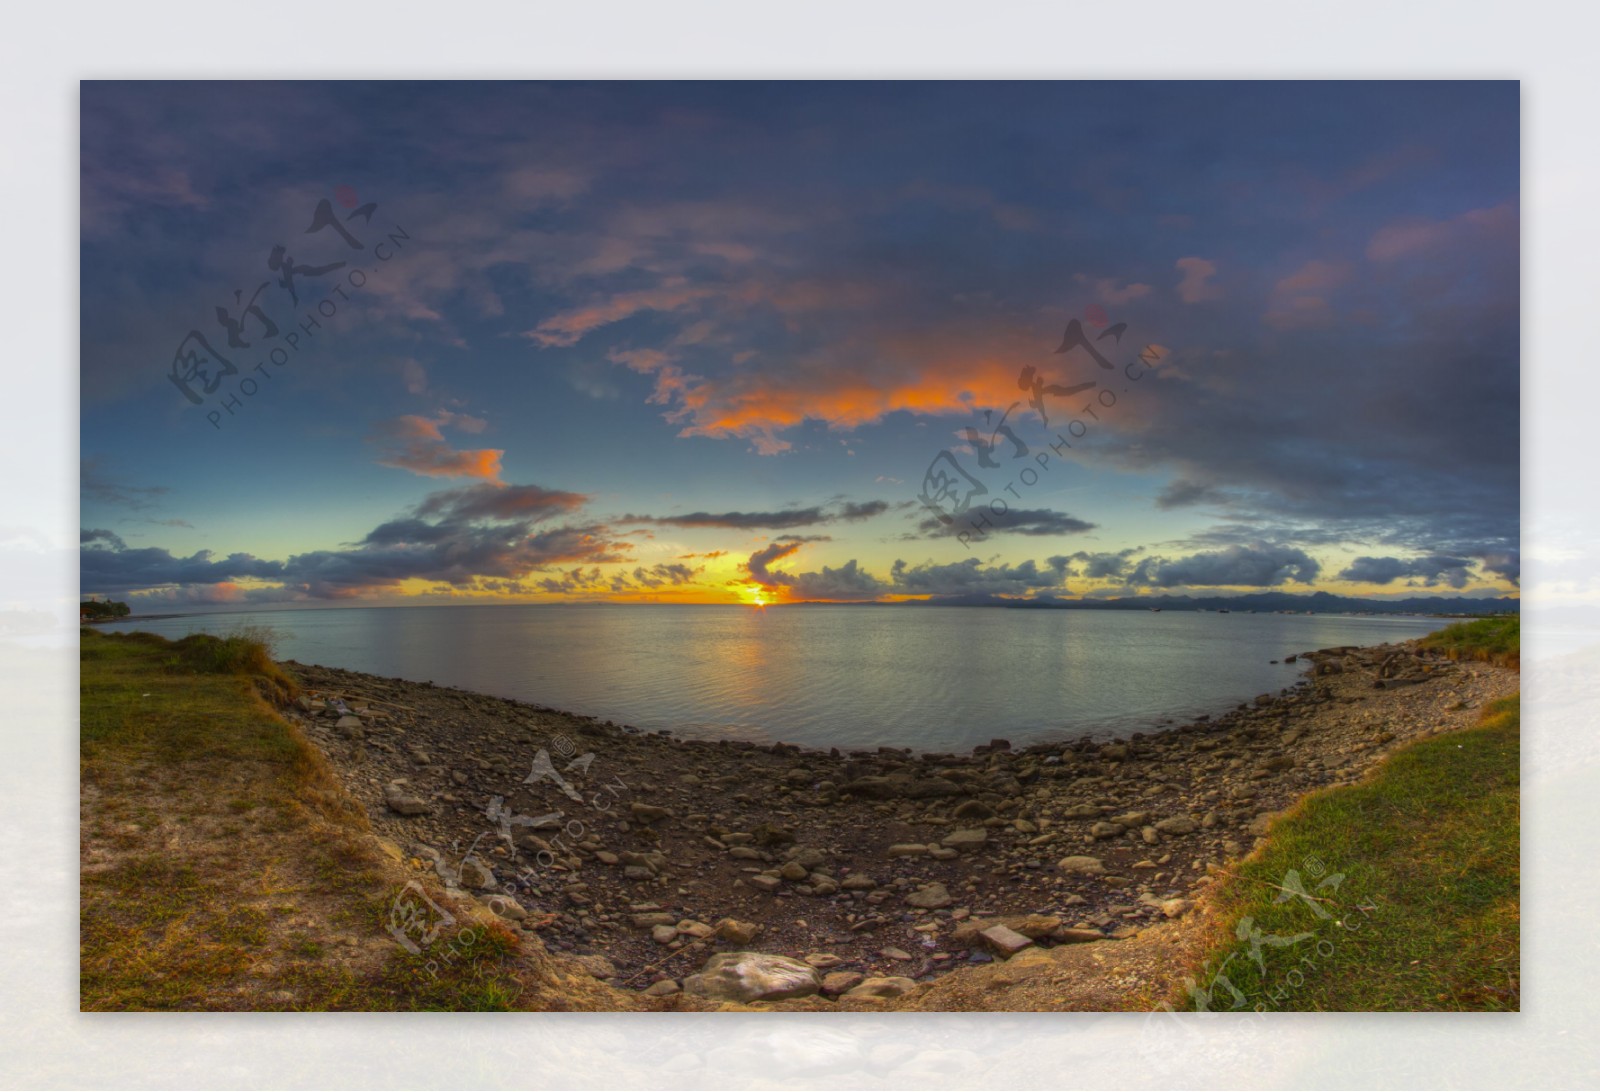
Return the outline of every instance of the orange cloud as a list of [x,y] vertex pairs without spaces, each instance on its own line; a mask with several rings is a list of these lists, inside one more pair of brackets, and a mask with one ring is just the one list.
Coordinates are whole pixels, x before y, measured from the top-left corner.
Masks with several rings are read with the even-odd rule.
[[[782,369],[747,369],[710,379],[673,370],[666,380],[670,391],[658,385],[656,400],[675,403],[668,419],[683,426],[679,435],[746,439],[761,454],[777,454],[793,446],[779,434],[814,419],[837,429],[850,429],[873,423],[894,412],[970,416],[982,408],[1005,408],[1021,400],[1020,413],[1032,413],[1019,377],[1025,365],[1034,364],[1046,384],[1098,382],[1104,374],[1086,355],[1052,356],[1047,345],[1009,328],[991,333],[940,331],[881,337],[875,342],[844,347],[832,353],[799,360]],[[1046,413],[1065,412],[1068,403],[1046,395]],[[1116,359],[1129,355],[1123,345]]]
[[378,464],[407,470],[427,477],[470,477],[496,481],[500,478],[503,449],[460,450],[453,448],[442,435],[441,426],[447,425],[471,432],[480,432],[487,424],[480,419],[446,412],[435,419],[409,415],[378,423],[369,439],[383,448],[377,460]]

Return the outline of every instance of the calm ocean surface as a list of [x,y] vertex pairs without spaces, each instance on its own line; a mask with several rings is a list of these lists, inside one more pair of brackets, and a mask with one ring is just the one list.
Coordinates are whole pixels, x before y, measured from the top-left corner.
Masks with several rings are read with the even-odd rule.
[[143,629],[174,637],[193,632],[225,633],[242,625],[265,625],[277,632],[277,657],[469,689],[687,736],[777,740],[814,747],[905,746],[918,750],[959,751],[1001,736],[1017,744],[1090,733],[1120,737],[1172,718],[1220,712],[1237,702],[1292,684],[1303,665],[1270,664],[1286,655],[1340,644],[1376,644],[1419,636],[1446,623],[1428,618],[971,608],[752,608],[737,606],[434,606],[226,613],[117,623],[107,629]]

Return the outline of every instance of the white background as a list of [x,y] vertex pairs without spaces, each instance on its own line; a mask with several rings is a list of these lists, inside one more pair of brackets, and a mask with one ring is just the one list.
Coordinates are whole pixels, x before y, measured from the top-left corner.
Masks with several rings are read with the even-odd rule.
[[[60,620],[52,637],[0,641],[0,804],[8,879],[0,886],[0,1084],[10,1087],[657,1087],[661,1088],[1376,1087],[1599,1087],[1595,834],[1600,817],[1597,731],[1587,705],[1586,680],[1600,678],[1600,583],[1592,579],[1597,537],[1594,349],[1600,113],[1595,7],[1561,3],[1164,3],[1108,0],[1091,5],[814,2],[802,5],[698,3],[502,4],[435,1],[423,4],[155,4],[6,7],[0,66],[0,150],[5,156],[0,271],[4,510],[0,518],[0,610],[48,610]],[[1519,1015],[1292,1015],[1191,1018],[1039,1014],[819,1015],[78,1015],[77,1008],[76,528],[77,524],[77,80],[84,78],[615,78],[1506,78],[1524,81],[1524,598],[1530,628],[1525,668],[1524,1011]]]

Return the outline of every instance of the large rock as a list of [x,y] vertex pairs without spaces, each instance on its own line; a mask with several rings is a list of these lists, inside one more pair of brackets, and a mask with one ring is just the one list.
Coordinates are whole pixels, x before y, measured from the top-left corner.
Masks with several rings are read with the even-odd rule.
[[635,802],[630,805],[630,812],[635,820],[643,823],[650,824],[673,817],[672,811],[666,808],[639,802]]
[[803,962],[785,956],[752,952],[731,952],[712,956],[699,973],[684,979],[684,992],[716,1000],[749,1003],[803,997],[819,993],[822,981],[815,969]]
[[987,830],[980,828],[960,830],[954,832],[942,839],[943,846],[965,852],[981,848],[987,841]]
[[900,976],[867,978],[843,994],[843,998],[872,998],[885,999],[899,997],[915,988],[917,984],[913,979]]
[[447,882],[466,890],[492,890],[498,886],[491,868],[476,857],[468,857],[463,859],[452,872],[445,865],[445,877]]
[[411,817],[427,814],[432,810],[426,801],[417,796],[407,793],[401,783],[392,783],[384,789],[385,804],[392,811],[399,815]]
[[1099,858],[1088,856],[1069,856],[1059,861],[1058,866],[1062,871],[1073,874],[1092,875],[1102,875],[1105,871],[1103,863]]
[[861,972],[853,971],[834,971],[825,975],[822,980],[822,992],[831,995],[842,994],[862,983],[865,977]]
[[1020,933],[1002,924],[997,924],[981,931],[980,936],[993,951],[1004,958],[1009,958],[1032,945],[1032,941]]
[[1171,835],[1188,835],[1199,829],[1199,822],[1187,816],[1177,816],[1161,820],[1154,824],[1156,830]]
[[980,800],[969,800],[955,808],[952,814],[955,819],[973,819],[980,820],[989,818],[995,815],[994,809]]
[[717,922],[715,929],[718,936],[734,944],[744,945],[751,943],[762,929],[760,924],[742,921],[731,918],[723,918]]
[[954,900],[942,883],[933,883],[905,897],[905,902],[912,907],[931,910],[941,909],[950,905]]

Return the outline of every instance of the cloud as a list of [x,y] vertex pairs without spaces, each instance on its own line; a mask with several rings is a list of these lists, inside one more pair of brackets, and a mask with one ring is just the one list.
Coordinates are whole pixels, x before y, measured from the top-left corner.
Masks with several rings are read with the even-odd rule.
[[1514,549],[1506,551],[1491,551],[1481,555],[1482,567],[1485,571],[1499,576],[1516,586],[1520,586],[1520,551]]
[[1120,305],[1148,295],[1152,290],[1151,285],[1140,283],[1131,283],[1119,288],[1115,279],[1103,278],[1096,282],[1095,290],[1097,298],[1105,304]]
[[1314,328],[1330,325],[1335,317],[1330,298],[1333,291],[1350,278],[1350,269],[1346,265],[1313,259],[1276,283],[1271,291],[1263,321],[1277,330]]
[[1185,586],[1235,586],[1270,587],[1292,582],[1308,584],[1315,580],[1321,569],[1320,564],[1301,549],[1284,545],[1235,545],[1213,552],[1203,552],[1176,559],[1149,557],[1142,560],[1126,578],[1129,585],[1167,588]]
[[745,565],[747,571],[755,582],[769,588],[794,584],[795,578],[788,573],[774,572],[770,569],[771,565],[797,552],[801,547],[801,542],[777,542],[758,550],[750,556]]
[[1391,557],[1363,556],[1358,558],[1338,575],[1338,580],[1383,585],[1402,579],[1428,586],[1443,584],[1456,589],[1465,588],[1471,577],[1473,559],[1438,555],[1406,559]]
[[1197,482],[1181,478],[1168,482],[1156,499],[1156,506],[1160,509],[1165,510],[1202,504],[1225,504],[1229,499],[1225,493],[1213,487]]
[[840,518],[849,521],[859,521],[874,517],[888,510],[889,503],[880,499],[866,502],[846,502],[839,514]]
[[889,590],[888,586],[859,567],[854,558],[837,568],[823,566],[819,572],[804,573],[795,578],[790,588],[790,598],[796,600],[825,600],[832,601],[873,600]]
[[775,529],[809,526],[828,522],[833,518],[818,505],[808,508],[761,512],[730,511],[721,513],[695,512],[680,516],[657,517],[644,515],[625,515],[618,521],[622,523],[648,523],[690,528]]
[[642,312],[659,311],[678,311],[705,300],[713,294],[712,289],[692,285],[683,277],[670,277],[655,287],[619,293],[584,306],[560,312],[544,320],[523,335],[545,347],[573,345],[593,331],[631,317]]
[[584,591],[596,590],[609,585],[597,567],[586,571],[580,565],[556,577],[546,578],[537,581],[536,586],[543,591],[553,594],[571,594]]
[[1375,263],[1388,263],[1415,258],[1436,257],[1462,245],[1481,244],[1485,242],[1514,240],[1519,229],[1519,212],[1513,204],[1506,203],[1490,207],[1472,210],[1448,220],[1407,219],[1384,226],[1374,233],[1366,248],[1366,256]]
[[406,358],[399,361],[397,365],[404,386],[408,393],[415,395],[423,395],[427,393],[429,388],[428,378],[425,368],[416,359]]
[[501,473],[501,461],[504,451],[497,449],[460,450],[452,447],[440,431],[442,427],[452,427],[469,432],[481,432],[486,423],[480,419],[444,411],[432,418],[408,415],[377,423],[368,439],[380,447],[378,464],[407,470],[426,477],[476,477],[496,481]]
[[1132,547],[1118,552],[1099,552],[1093,553],[1082,551],[1073,554],[1070,559],[1083,564],[1078,574],[1089,580],[1116,580],[1124,578],[1130,570],[1130,557],[1139,551]]
[[126,548],[125,542],[118,536],[109,530],[103,529],[81,529],[80,534],[80,545],[103,544],[112,549],[120,550]]
[[[281,584],[260,594],[281,599],[338,599],[396,590],[406,581],[423,580],[458,588],[476,588],[482,580],[517,581],[559,565],[591,566],[628,561],[632,548],[601,523],[539,527],[556,516],[571,513],[582,501],[582,495],[528,485],[479,486],[433,494],[410,512],[379,525],[350,547],[291,555],[286,561],[265,560],[240,552],[220,558],[207,550],[179,558],[162,548],[133,549],[104,529],[85,529],[81,534],[81,584],[84,592],[111,593],[176,587],[189,589],[248,580]],[[668,580],[675,569],[669,565],[655,574]]]
[[275,580],[283,577],[286,568],[282,562],[259,559],[246,553],[235,553],[219,559],[211,550],[201,550],[187,557],[178,557],[161,548],[129,548],[109,532],[91,531],[80,554],[80,586],[85,594],[120,594],[134,590],[169,586],[226,584],[241,579]]
[[106,472],[101,458],[97,456],[84,459],[81,464],[80,475],[80,491],[83,497],[135,510],[142,510],[157,506],[158,500],[171,491],[165,486],[132,486],[117,481]]
[[976,521],[945,524],[935,516],[919,521],[918,530],[931,537],[951,537],[963,533],[974,541],[992,534],[1012,533],[1028,536],[1051,536],[1083,533],[1095,529],[1098,525],[1063,512],[1046,509],[1025,509],[1013,508],[998,516],[986,517],[989,521],[972,526]]
[[1190,304],[1219,299],[1222,294],[1220,288],[1210,282],[1218,270],[1214,262],[1198,257],[1185,257],[1177,260],[1176,267],[1183,275],[1177,287],[1178,294],[1182,302]]
[[703,571],[703,566],[693,567],[677,563],[659,563],[648,569],[641,567],[635,569],[633,575],[640,585],[650,588],[691,583],[696,575]]
[[937,596],[979,594],[1019,596],[1040,589],[1065,587],[1070,558],[1053,555],[1042,567],[1032,559],[1016,564],[984,565],[977,557],[946,564],[926,563],[913,567],[898,559],[892,566],[891,575],[895,591],[906,594]]
[[765,529],[785,529],[831,523],[837,520],[858,521],[874,517],[889,509],[888,502],[879,500],[864,502],[847,502],[837,510],[830,510],[822,506],[771,511],[731,511],[716,513],[702,511],[676,516],[623,515],[618,523],[647,523],[692,528]]
[[419,516],[444,515],[456,520],[491,519],[503,520],[524,519],[537,522],[570,512],[582,506],[588,499],[585,495],[566,491],[546,489],[537,485],[509,485],[495,482],[481,484],[431,494],[415,509]]

